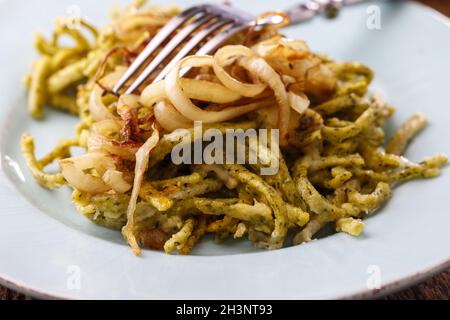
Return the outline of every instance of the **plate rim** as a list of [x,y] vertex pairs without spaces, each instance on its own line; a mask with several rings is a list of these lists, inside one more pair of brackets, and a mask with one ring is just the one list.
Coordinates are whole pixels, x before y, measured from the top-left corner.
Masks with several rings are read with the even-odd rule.
[[[450,269],[450,258],[442,262],[436,264],[424,270],[411,275],[408,275],[385,284],[378,289],[367,289],[352,293],[346,294],[341,296],[337,296],[334,300],[352,299],[377,299],[396,292],[419,283],[449,269]],[[66,300],[74,299],[74,297],[59,295],[60,296],[47,293],[40,289],[29,286],[18,281],[0,275],[0,285],[9,289],[37,299]],[[294,299],[285,299],[288,300],[296,300]]]

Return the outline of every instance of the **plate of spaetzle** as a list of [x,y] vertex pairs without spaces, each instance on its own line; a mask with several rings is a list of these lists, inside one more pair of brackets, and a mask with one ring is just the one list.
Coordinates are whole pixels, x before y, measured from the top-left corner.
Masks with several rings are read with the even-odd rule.
[[[0,38],[3,44],[0,56],[1,120],[0,231],[0,283],[40,298],[135,299],[306,299],[378,297],[418,281],[450,266],[450,218],[447,202],[450,179],[447,163],[450,150],[450,103],[448,99],[448,74],[450,70],[450,21],[434,11],[411,2],[371,1],[344,9],[335,20],[320,18],[294,27],[252,29],[235,36],[209,55],[189,55],[173,66],[162,80],[150,79],[130,95],[112,89],[153,36],[181,10],[199,1],[177,1],[95,1],[5,1],[0,1]],[[272,1],[232,1],[232,5],[257,15],[275,9]],[[298,1],[288,0],[282,6],[294,6]]]

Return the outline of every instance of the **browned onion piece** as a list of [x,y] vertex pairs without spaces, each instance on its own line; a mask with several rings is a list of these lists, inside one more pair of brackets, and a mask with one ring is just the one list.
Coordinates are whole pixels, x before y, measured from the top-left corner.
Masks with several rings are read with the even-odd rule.
[[[89,108],[91,115],[95,121],[99,121],[107,119],[117,119],[108,109],[104,104],[102,98],[105,91],[97,84],[95,84],[93,89],[89,98]],[[120,78],[123,73],[124,73],[125,69],[121,67],[122,68],[118,68],[113,72],[104,77],[102,80],[103,85],[110,87],[114,85]]]
[[128,160],[134,160],[136,152],[139,148],[140,144],[133,142],[125,142],[121,143],[114,140],[109,139],[99,134],[91,133],[87,139],[88,151],[100,151],[102,150],[107,152],[118,156],[123,159]]
[[243,115],[255,109],[255,105],[248,105],[236,107],[230,107],[220,111],[208,111],[200,108],[193,104],[188,96],[184,92],[180,83],[179,72],[181,68],[189,66],[192,67],[200,67],[204,66],[211,67],[213,63],[213,58],[209,56],[189,56],[180,61],[171,71],[167,76],[165,80],[165,89],[167,97],[175,108],[185,117],[193,121],[202,121],[205,123],[212,123],[226,121]]
[[124,193],[131,189],[131,185],[123,178],[123,173],[119,171],[111,169],[107,169],[109,170],[106,170],[102,177],[102,180],[111,188],[115,191],[119,193]]
[[189,128],[193,126],[193,122],[181,115],[173,106],[173,105],[165,101],[161,101],[156,104],[154,111],[155,117],[158,122],[166,131],[171,132],[179,128]]
[[92,175],[84,171],[90,169],[95,169],[99,174],[103,174],[106,170],[115,168],[114,162],[104,154],[98,153],[88,153],[80,156],[64,159],[59,161],[62,173],[65,178],[71,186],[83,192],[94,194],[104,193],[108,191],[112,188],[104,182],[101,178]]
[[287,138],[290,114],[290,106],[288,96],[284,85],[279,75],[264,59],[256,57],[247,57],[239,60],[239,63],[262,81],[268,85],[274,92],[276,98],[279,105],[279,116],[278,125],[280,132],[280,141],[282,145],[287,142]]
[[233,46],[227,46],[220,48],[214,56],[214,61],[213,66],[214,72],[221,82],[227,87],[231,90],[240,94],[245,97],[253,97],[258,95],[263,92],[267,85],[260,83],[254,84],[244,83],[234,78],[225,71],[224,67],[228,66],[235,62],[237,58],[244,57],[252,57],[256,54],[250,49],[244,46],[235,45]]
[[146,171],[149,159],[149,154],[152,149],[156,146],[159,140],[159,133],[155,127],[152,134],[148,139],[136,153],[135,175],[134,179],[132,192],[127,212],[127,224],[123,228],[122,232],[125,237],[132,248],[133,252],[137,255],[141,255],[141,250],[137,242],[134,232],[135,216],[134,216],[136,205],[137,200],[145,171]]

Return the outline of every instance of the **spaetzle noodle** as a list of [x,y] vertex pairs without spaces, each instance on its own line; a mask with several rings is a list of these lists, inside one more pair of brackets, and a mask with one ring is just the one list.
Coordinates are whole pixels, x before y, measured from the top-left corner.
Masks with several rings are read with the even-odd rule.
[[[330,223],[336,231],[358,236],[363,232],[365,216],[377,210],[392,196],[395,184],[415,178],[435,177],[447,162],[447,156],[437,155],[416,163],[402,157],[409,143],[426,125],[426,117],[416,112],[394,135],[384,147],[384,124],[395,110],[378,96],[370,93],[369,86],[374,76],[370,67],[354,62],[339,62],[312,52],[304,41],[284,38],[274,29],[255,31],[244,40],[238,36],[211,56],[188,56],[173,67],[164,80],[152,84],[151,79],[133,95],[114,95],[110,90],[149,40],[180,9],[148,6],[144,1],[136,1],[126,9],[115,9],[110,24],[99,30],[82,20],[75,30],[63,19],[59,19],[52,37],[36,36],[35,46],[40,56],[24,80],[28,92],[28,109],[31,117],[42,118],[50,107],[79,116],[73,139],[64,140],[40,160],[35,154],[34,138],[24,133],[21,143],[26,162],[37,182],[50,190],[66,185],[73,189],[72,199],[80,213],[97,224],[120,230],[136,255],[141,255],[141,247],[188,254],[206,234],[214,234],[217,240],[249,238],[258,248],[277,249],[290,244],[288,234],[294,232],[293,245],[310,241]],[[191,164],[176,164],[169,160],[173,148],[181,143],[190,148],[199,142],[193,124],[201,120],[205,131],[224,138],[229,130],[280,129],[280,141],[274,148],[253,150],[261,163],[251,163],[248,156],[245,163]],[[268,175],[259,174],[272,161],[278,162],[278,171]],[[61,171],[51,173],[43,170],[57,160]],[[84,149],[84,155],[74,156],[70,149],[75,146]],[[73,39],[73,46],[62,45],[62,36]],[[193,68],[186,76],[179,76],[184,66]],[[243,140],[241,147],[251,149],[251,142]],[[274,139],[259,132],[258,139]]]

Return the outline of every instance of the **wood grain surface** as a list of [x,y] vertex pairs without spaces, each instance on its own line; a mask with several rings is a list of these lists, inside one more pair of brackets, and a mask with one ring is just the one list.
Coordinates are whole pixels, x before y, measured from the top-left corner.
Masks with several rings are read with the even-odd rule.
[[[390,300],[402,300],[425,299],[429,299],[450,300],[450,270],[449,270],[419,284],[405,290],[390,295],[384,298]],[[432,7],[437,10],[450,17],[450,0],[421,0],[418,2],[421,2]],[[31,298],[17,292],[15,292],[4,287],[0,286],[0,300],[31,300]]]

